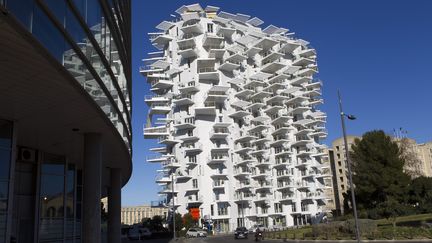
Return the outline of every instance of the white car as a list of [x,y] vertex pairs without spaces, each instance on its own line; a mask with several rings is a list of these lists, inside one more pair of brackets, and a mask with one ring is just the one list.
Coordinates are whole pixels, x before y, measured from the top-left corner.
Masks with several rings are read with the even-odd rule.
[[207,232],[199,228],[190,228],[186,233],[186,237],[205,237],[207,236]]

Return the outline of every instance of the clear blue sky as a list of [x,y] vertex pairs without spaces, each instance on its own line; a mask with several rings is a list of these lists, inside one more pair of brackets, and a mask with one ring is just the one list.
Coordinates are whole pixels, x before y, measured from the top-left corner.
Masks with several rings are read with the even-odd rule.
[[[432,1],[378,1],[374,0],[362,1],[320,1],[230,0],[228,1],[200,1],[202,6],[211,5],[221,7],[222,11],[246,14],[256,16],[265,21],[264,26],[270,24],[287,28],[296,33],[297,37],[310,41],[312,46],[317,50],[319,71],[317,77],[324,81],[323,96],[325,103],[320,109],[328,114],[327,125],[329,136],[324,142],[328,144],[336,138],[341,136],[340,121],[337,108],[337,89],[342,90],[345,112],[355,114],[359,119],[348,123],[348,134],[359,135],[373,129],[382,129],[389,133],[395,128],[401,127],[407,130],[410,137],[422,142],[432,140],[432,74]],[[146,163],[145,159],[149,148],[155,145],[154,141],[143,139],[142,130],[147,111],[144,101],[144,95],[149,94],[149,86],[139,72],[139,67],[148,52],[155,51],[149,41],[146,33],[155,31],[154,27],[163,20],[168,20],[177,7],[198,2],[162,0],[155,1],[133,0],[132,24],[133,80],[133,173],[129,182],[123,189],[122,205],[139,205],[158,199],[157,192],[158,186],[153,182],[159,165]]]

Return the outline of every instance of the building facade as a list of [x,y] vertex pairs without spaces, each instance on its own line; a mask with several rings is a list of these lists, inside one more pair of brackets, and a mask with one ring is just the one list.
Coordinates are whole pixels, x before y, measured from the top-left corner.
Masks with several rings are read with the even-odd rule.
[[101,242],[100,198],[107,195],[110,204],[109,217],[109,237],[112,242],[120,242],[121,216],[121,187],[129,180],[131,173],[131,78],[130,55],[130,2],[126,0],[119,1],[93,0],[0,0],[0,195],[0,243],[7,242],[33,243],[38,242]]
[[250,227],[255,224],[261,224],[267,227],[282,227],[307,224],[324,216],[326,197],[323,190],[330,188],[323,180],[331,175],[323,172],[329,165],[323,163],[324,147],[320,142],[327,134],[324,126],[327,115],[317,108],[323,101],[320,97],[321,82],[313,77],[317,72],[316,52],[307,41],[295,38],[287,29],[274,26],[262,27],[263,21],[256,17],[219,11],[218,7],[208,6],[204,9],[198,4],[180,7],[176,12],[179,17],[174,20],[161,22],[156,28],[159,32],[149,33],[151,42],[159,51],[150,53],[140,71],[146,78],[154,95],[144,99],[149,106],[148,123],[144,131],[144,138],[159,139],[160,146],[151,149],[156,155],[146,161],[161,163],[160,177],[155,181],[161,186],[159,194],[166,196],[166,205],[174,205],[178,213],[199,212],[201,219],[214,225],[215,231],[232,231],[238,226]]
[[122,207],[121,212],[121,220],[122,224],[128,225],[132,225],[136,224],[141,223],[143,219],[148,218],[152,218],[155,216],[160,216],[164,219],[167,219],[168,213],[168,208],[166,207],[153,207],[149,205],[141,205],[143,206],[138,206]]

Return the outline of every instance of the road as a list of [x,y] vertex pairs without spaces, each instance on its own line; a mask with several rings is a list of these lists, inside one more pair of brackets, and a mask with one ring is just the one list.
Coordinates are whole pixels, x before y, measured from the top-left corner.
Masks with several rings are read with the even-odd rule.
[[[239,240],[234,239],[233,235],[226,235],[222,236],[213,236],[205,238],[201,238],[179,239],[175,242],[168,239],[156,239],[140,241],[124,241],[121,243],[141,243],[139,242],[148,243],[255,243],[253,235],[246,239],[237,239]],[[329,240],[289,240],[285,241],[281,240],[265,240],[261,243],[285,243],[283,242],[292,243],[355,243],[358,241],[350,240],[333,241]],[[393,243],[391,242],[398,243],[422,243],[431,242],[431,240],[405,240],[397,241],[387,240],[389,241],[380,240],[372,241],[362,240],[361,243]]]

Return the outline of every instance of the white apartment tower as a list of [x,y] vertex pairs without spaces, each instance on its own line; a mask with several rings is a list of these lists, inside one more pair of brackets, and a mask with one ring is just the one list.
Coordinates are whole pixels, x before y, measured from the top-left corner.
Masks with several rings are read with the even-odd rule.
[[[159,32],[149,33],[151,42],[159,51],[149,53],[149,58],[144,60],[145,65],[140,71],[146,77],[154,95],[145,99],[149,107],[149,120],[144,132],[145,138],[159,139],[159,147],[151,149],[157,156],[146,161],[161,163],[160,177],[155,181],[161,185],[160,194],[165,196],[169,206],[174,202],[177,212],[184,214],[192,210],[200,213],[200,218],[213,224],[217,231],[232,231],[238,226],[250,227],[255,224],[262,224],[268,227],[282,227],[307,224],[323,217],[326,203],[324,178],[330,176],[321,173],[329,164],[323,164],[324,146],[320,142],[327,134],[324,126],[327,115],[316,108],[324,102],[321,98],[321,82],[312,77],[317,73],[316,51],[309,46],[307,41],[295,38],[287,29],[274,26],[262,27],[263,21],[256,17],[219,11],[218,7],[208,6],[204,9],[198,4],[180,7],[176,12],[179,17],[170,21],[164,21],[156,26]],[[174,189],[171,182],[174,176]]]

